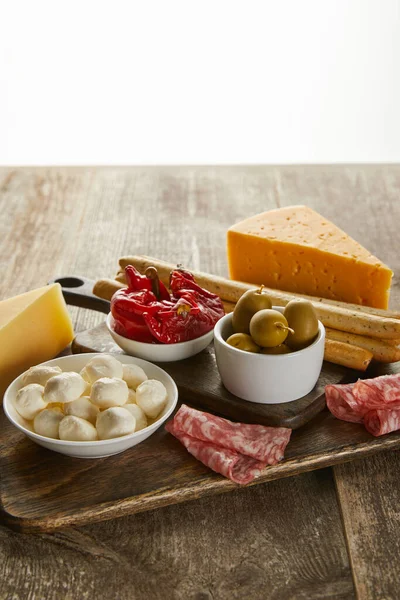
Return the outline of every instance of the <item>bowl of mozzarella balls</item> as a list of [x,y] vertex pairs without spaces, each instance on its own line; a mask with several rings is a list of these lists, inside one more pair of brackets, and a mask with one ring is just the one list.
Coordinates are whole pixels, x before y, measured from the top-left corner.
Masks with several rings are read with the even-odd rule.
[[124,355],[90,354],[78,354],[59,358],[32,367],[13,381],[5,392],[3,403],[5,414],[11,422],[37,444],[54,451],[70,456],[82,458],[99,458],[117,454],[140,443],[151,435],[167,420],[177,406],[178,392],[175,382],[163,369],[147,361]]

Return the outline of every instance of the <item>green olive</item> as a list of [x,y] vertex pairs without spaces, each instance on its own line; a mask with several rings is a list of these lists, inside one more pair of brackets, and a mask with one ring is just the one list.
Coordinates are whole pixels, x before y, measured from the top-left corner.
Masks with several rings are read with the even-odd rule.
[[250,334],[256,344],[265,348],[275,347],[281,344],[286,340],[289,330],[287,321],[283,314],[278,311],[271,309],[265,309],[257,312],[252,318],[250,322]]
[[262,348],[261,350],[261,354],[265,354],[276,355],[291,353],[293,351],[285,344],[281,344],[279,345],[274,347],[268,348]]
[[300,299],[289,301],[285,308],[284,313],[290,328],[294,329],[294,333],[289,333],[286,342],[287,345],[294,350],[299,350],[308,346],[314,341],[318,333],[319,328],[317,315],[313,306],[308,300]]
[[237,333],[245,333],[249,334],[249,327],[250,321],[254,314],[260,310],[265,309],[269,309],[272,307],[272,303],[268,295],[263,292],[263,285],[257,290],[249,290],[242,295],[236,305],[233,313],[232,322],[233,330]]
[[254,353],[258,353],[260,351],[260,347],[254,342],[250,335],[242,333],[236,333],[227,338],[226,342],[230,345],[241,350]]

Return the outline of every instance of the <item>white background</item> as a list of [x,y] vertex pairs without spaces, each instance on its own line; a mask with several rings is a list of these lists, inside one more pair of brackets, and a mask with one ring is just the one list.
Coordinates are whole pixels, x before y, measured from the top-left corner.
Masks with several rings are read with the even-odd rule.
[[302,163],[315,162],[400,162],[400,0],[200,0],[129,1],[53,0],[0,0],[0,164]]

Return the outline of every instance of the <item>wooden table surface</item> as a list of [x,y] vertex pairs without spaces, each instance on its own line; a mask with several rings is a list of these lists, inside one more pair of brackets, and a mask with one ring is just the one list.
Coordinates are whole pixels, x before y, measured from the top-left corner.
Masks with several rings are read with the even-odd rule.
[[[221,495],[102,523],[70,529],[53,534],[24,535],[0,526],[0,599],[112,599],[212,600],[234,599],[392,599],[400,596],[400,486],[399,451],[392,451],[350,463]],[[348,232],[395,271],[391,306],[400,308],[400,247],[398,235],[400,220],[400,166],[369,166],[61,168],[0,168],[0,300],[39,286],[58,275],[79,274],[93,278],[114,275],[119,255],[143,253],[226,276],[225,231],[231,224],[257,212],[293,204],[308,204]],[[71,307],[77,331],[98,323],[103,317],[97,313]]]

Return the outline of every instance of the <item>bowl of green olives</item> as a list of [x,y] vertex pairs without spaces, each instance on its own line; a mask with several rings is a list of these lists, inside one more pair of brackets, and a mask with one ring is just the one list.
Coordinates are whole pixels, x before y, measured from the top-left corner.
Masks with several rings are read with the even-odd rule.
[[[242,399],[253,402],[267,404],[276,404],[294,401],[308,394],[316,385],[322,368],[325,340],[325,330],[323,325],[317,318],[310,302],[300,299],[289,302],[286,307],[273,306],[264,298],[258,298],[253,290],[246,299],[244,294],[237,304],[234,313],[227,314],[217,322],[214,331],[214,342],[217,364],[223,385],[232,393]],[[264,296],[261,289],[257,294]]]

